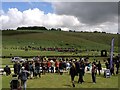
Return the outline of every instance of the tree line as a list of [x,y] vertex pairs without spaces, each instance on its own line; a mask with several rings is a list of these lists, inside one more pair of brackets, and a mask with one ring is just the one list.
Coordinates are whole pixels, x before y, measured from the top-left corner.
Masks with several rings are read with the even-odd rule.
[[46,30],[57,31],[61,31],[61,28],[56,28],[58,29],[54,28],[48,29],[46,27],[40,26],[42,27],[38,26],[30,26],[28,27],[18,27],[17,30]]

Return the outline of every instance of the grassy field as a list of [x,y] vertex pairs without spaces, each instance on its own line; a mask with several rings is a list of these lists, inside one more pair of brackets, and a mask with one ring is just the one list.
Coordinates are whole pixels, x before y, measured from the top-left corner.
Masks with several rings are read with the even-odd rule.
[[[6,49],[2,50],[2,56],[10,56],[11,53],[13,57],[14,56],[39,56],[37,55],[44,56],[57,55],[62,55],[66,54],[67,56],[67,53],[58,52],[52,51],[35,51],[29,50],[31,51],[19,50],[9,50],[11,49],[5,50]],[[70,54],[69,52],[68,55]]]
[[[33,79],[29,79],[27,82],[27,87],[30,88],[72,88],[71,81],[69,74],[66,73],[62,75],[54,74],[47,74],[42,76],[42,78]],[[77,76],[75,79],[76,88],[118,88],[118,76],[113,76],[110,78],[104,78],[103,75],[99,76],[98,74],[97,77],[97,83],[95,84],[92,83],[91,78],[91,74],[85,74],[84,80],[86,81],[82,84],[78,84],[77,82],[78,78]],[[2,79],[2,87],[5,88],[9,88],[9,83],[11,79],[11,76],[3,76]]]
[[[106,50],[108,51],[108,55],[109,57],[111,39],[112,39],[114,36],[115,40],[114,52],[116,56],[118,53],[118,35],[116,34],[95,33],[77,32],[73,32],[53,31],[47,31],[37,30],[35,31],[2,31],[2,49],[0,45],[0,50],[2,50],[2,55],[3,56],[11,56],[10,54],[12,54],[12,56],[37,56],[37,55],[42,56],[83,56],[92,55],[93,57],[90,57],[89,60],[90,61],[92,62],[94,59],[99,60],[100,60],[103,66],[104,67],[105,67],[104,64],[103,60],[104,60],[108,59],[104,57],[94,57],[96,55],[100,56],[100,51],[105,49]],[[57,74],[47,74],[43,76],[42,77],[42,78],[28,80],[27,85],[28,88],[72,88],[70,78],[70,77],[67,73],[61,76]],[[85,81],[82,85],[77,83],[77,81],[78,77],[75,78],[76,84],[76,88],[117,88],[118,86],[118,76],[113,76],[110,78],[104,78],[103,75],[99,76],[97,76],[97,83],[95,84],[94,85],[91,81],[91,76],[90,74],[86,74],[84,78],[86,80]],[[75,47],[73,48],[77,49],[82,50],[88,50],[88,52],[77,53],[68,53],[52,51],[43,51],[31,50],[25,51],[20,49],[21,47],[23,48],[28,46],[45,48],[52,47],[71,48]],[[0,83],[0,86],[1,84],[3,88],[9,88],[9,83],[12,78],[11,76],[2,76],[2,83]],[[6,64],[10,66],[11,68],[13,65],[13,63],[11,63],[10,58],[0,58],[0,62],[2,62],[0,67],[4,68]],[[18,48],[16,49],[10,49],[12,48]],[[94,50],[94,52],[92,51],[90,50]],[[0,77],[1,79],[1,75]]]
[[[91,56],[98,55],[100,56],[100,51],[105,49],[106,50],[108,51],[108,56],[110,51],[110,46],[111,40],[114,36],[115,40],[115,44],[114,51],[116,55],[118,52],[118,36],[117,34],[113,34],[97,33],[74,32],[70,32],[56,31],[47,31],[37,30],[35,31],[2,31],[2,56],[10,56],[11,53],[14,56],[35,56],[39,55],[44,56],[57,56],[72,55],[70,56],[76,55],[80,56],[85,55],[83,56],[89,55],[93,55]],[[44,51],[30,50],[26,51],[19,49],[21,48],[28,47],[26,46],[37,47],[35,48],[43,47],[41,48],[47,47],[45,48],[52,47],[70,48],[74,48],[80,50],[88,50],[88,51],[80,53],[66,53],[54,51]],[[90,51],[92,50],[95,50],[95,52]],[[16,49],[10,49],[12,48],[18,48]]]
[[[100,56],[101,54],[101,52],[97,51],[99,52],[95,51],[88,51],[90,52],[87,51],[78,53],[72,52],[64,52],[50,51],[43,51],[31,50],[27,51],[23,50],[17,50],[7,49],[3,49],[2,52],[2,56],[11,56],[10,54],[12,54],[12,56],[36,56],[40,55],[41,56],[89,56],[87,55],[92,56]],[[108,51],[108,55],[109,57],[109,53]],[[116,54],[118,53],[113,53]]]
[[[91,49],[97,50],[101,50],[105,49],[109,51],[110,50],[110,46],[111,40],[114,36],[115,40],[115,50],[117,53],[118,47],[118,36],[117,34],[113,34],[97,33],[86,33],[71,32],[55,31],[43,31],[39,30],[35,32],[25,31],[18,31],[10,32],[10,34],[8,30],[7,35],[5,31],[2,31],[3,35],[2,33],[2,44],[4,49],[6,47],[10,49],[12,47],[16,47],[14,48],[19,47],[17,48],[28,46],[28,45],[36,47],[64,47],[62,48],[68,47],[68,48],[72,47],[80,49],[84,49],[93,50]],[[26,32],[24,33],[19,33],[21,32]],[[14,34],[11,34],[12,33]]]

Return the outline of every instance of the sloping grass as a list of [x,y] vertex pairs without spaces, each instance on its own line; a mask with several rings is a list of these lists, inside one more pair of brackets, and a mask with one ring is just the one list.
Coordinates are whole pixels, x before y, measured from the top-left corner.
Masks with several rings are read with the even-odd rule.
[[[34,33],[28,31],[24,32],[28,34],[19,34],[22,31],[16,31],[19,32],[18,34],[10,35],[2,35],[2,39],[3,43],[2,41],[4,48],[5,46],[8,47],[24,47],[29,45],[32,46],[38,47],[42,46],[43,47],[72,47],[82,49],[91,49],[89,50],[93,49],[97,50],[98,48],[98,50],[107,49],[108,51],[110,50],[110,46],[111,40],[114,36],[115,40],[115,51],[117,51],[118,43],[118,35],[113,34],[97,33],[85,33],[71,32],[55,31],[38,31],[38,34],[37,31]],[[39,33],[40,32],[42,33]]]

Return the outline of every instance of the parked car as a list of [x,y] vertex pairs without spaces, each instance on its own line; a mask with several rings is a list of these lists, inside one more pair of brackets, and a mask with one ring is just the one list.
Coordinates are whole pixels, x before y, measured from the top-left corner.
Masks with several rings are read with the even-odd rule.
[[33,61],[39,60],[39,57],[33,57]]
[[25,59],[23,59],[20,57],[13,57],[11,61],[14,62],[18,61],[21,62],[25,62]]

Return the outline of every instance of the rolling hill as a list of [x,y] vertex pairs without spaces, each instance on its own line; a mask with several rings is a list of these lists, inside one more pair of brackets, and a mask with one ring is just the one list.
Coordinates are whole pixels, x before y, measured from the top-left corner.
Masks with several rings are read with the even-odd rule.
[[114,36],[115,40],[115,50],[117,53],[118,47],[118,35],[116,34],[100,33],[84,32],[73,32],[57,31],[40,30],[17,30],[13,31],[2,31],[2,43],[3,47],[11,48],[12,47],[24,47],[30,45],[30,46],[39,47],[60,47],[69,48],[73,47],[78,49],[82,49],[93,50],[91,49],[97,50],[101,50],[105,49],[109,51],[110,50],[110,46],[111,40]]

